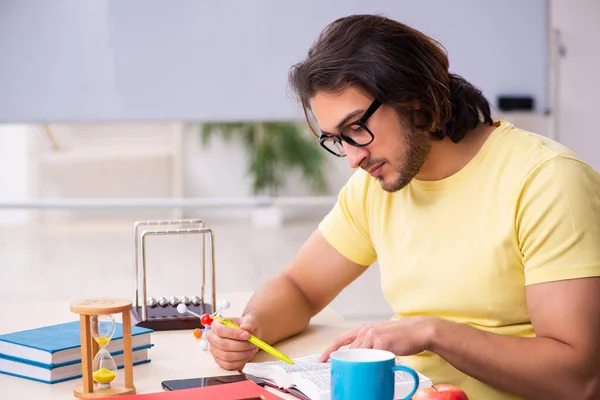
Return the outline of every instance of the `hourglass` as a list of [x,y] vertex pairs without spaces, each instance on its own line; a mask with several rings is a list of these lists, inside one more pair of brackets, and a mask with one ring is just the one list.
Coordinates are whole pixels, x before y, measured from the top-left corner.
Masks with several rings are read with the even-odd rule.
[[98,345],[99,349],[92,362],[92,379],[98,384],[98,388],[103,389],[110,388],[110,384],[116,376],[117,370],[117,366],[115,361],[106,348],[112,337],[115,331],[116,325],[115,321],[112,315],[93,315],[91,318],[91,331],[92,337]]
[[[124,299],[101,298],[78,301],[71,304],[71,311],[80,315],[80,328],[82,364],[82,385],[76,386],[73,392],[75,397],[82,398],[104,397],[135,394],[136,390],[133,384],[132,344],[131,331],[131,318],[130,311],[132,307],[131,301]],[[122,313],[123,341],[123,353],[125,380],[124,386],[115,383],[117,372],[117,365],[107,348],[115,333],[116,323],[112,314]]]

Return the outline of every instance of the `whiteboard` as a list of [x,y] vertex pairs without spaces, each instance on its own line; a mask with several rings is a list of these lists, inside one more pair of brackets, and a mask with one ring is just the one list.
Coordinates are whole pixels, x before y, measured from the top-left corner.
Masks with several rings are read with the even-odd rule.
[[548,81],[549,12],[547,0],[403,0],[314,0],[292,1],[271,0],[223,1],[182,0],[0,0],[0,122],[50,122],[260,120],[296,119],[302,114],[288,87],[289,66],[301,60],[323,27],[338,17],[355,13],[380,13],[420,29],[442,43],[449,52],[451,71],[462,75],[480,88],[494,105],[499,94],[529,95],[535,97],[536,111],[544,112],[548,105]]

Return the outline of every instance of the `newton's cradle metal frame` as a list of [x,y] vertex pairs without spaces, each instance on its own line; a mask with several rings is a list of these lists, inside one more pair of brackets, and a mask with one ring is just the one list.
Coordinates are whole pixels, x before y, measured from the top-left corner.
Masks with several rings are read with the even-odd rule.
[[[203,328],[199,318],[189,315],[180,314],[177,310],[177,306],[181,303],[185,304],[189,310],[201,315],[207,313],[212,314],[216,306],[216,284],[214,234],[212,230],[206,227],[205,222],[199,219],[185,219],[183,220],[152,220],[135,222],[133,227],[134,241],[134,273],[135,291],[133,308],[131,312],[133,324],[158,331]],[[201,278],[200,295],[175,297],[148,297],[147,288],[147,240],[149,236],[190,235],[200,235],[201,269]],[[207,303],[205,294],[207,257],[210,261],[211,277],[211,301]],[[208,255],[206,250],[208,240]]]

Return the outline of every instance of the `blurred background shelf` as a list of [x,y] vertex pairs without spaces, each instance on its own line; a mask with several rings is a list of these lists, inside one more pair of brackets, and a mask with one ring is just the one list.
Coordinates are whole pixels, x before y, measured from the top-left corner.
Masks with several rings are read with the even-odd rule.
[[[183,127],[178,123],[145,123],[91,124],[61,124],[43,125],[31,131],[28,143],[29,196],[30,200],[59,199],[104,199],[109,203],[116,198],[181,198],[183,194],[182,153]],[[125,216],[142,218],[156,215],[157,210],[142,209],[125,211],[109,208],[103,209],[32,210],[32,219],[39,221],[59,219],[81,219]],[[166,218],[181,218],[182,211],[179,206],[158,211]]]
[[38,162],[59,164],[60,163],[85,163],[105,161],[112,162],[122,160],[132,161],[141,160],[139,161],[166,158],[172,158],[173,152],[166,148],[158,148],[139,146],[132,146],[124,145],[122,146],[88,147],[88,148],[71,149],[50,153],[38,153]]

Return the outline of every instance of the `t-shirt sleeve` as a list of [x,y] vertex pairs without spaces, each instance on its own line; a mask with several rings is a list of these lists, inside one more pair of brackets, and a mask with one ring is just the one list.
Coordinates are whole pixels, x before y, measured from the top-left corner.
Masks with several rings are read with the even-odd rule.
[[516,226],[518,238],[523,257],[526,285],[552,281],[596,276],[600,276],[600,175],[581,160],[559,156],[547,161],[534,172],[524,187],[518,205],[516,220]]
[[319,224],[319,229],[327,241],[342,255],[355,263],[366,266],[373,264],[376,260],[377,256],[372,243],[369,232],[367,209],[369,183],[363,172],[359,170],[352,176],[340,191],[335,205]]

